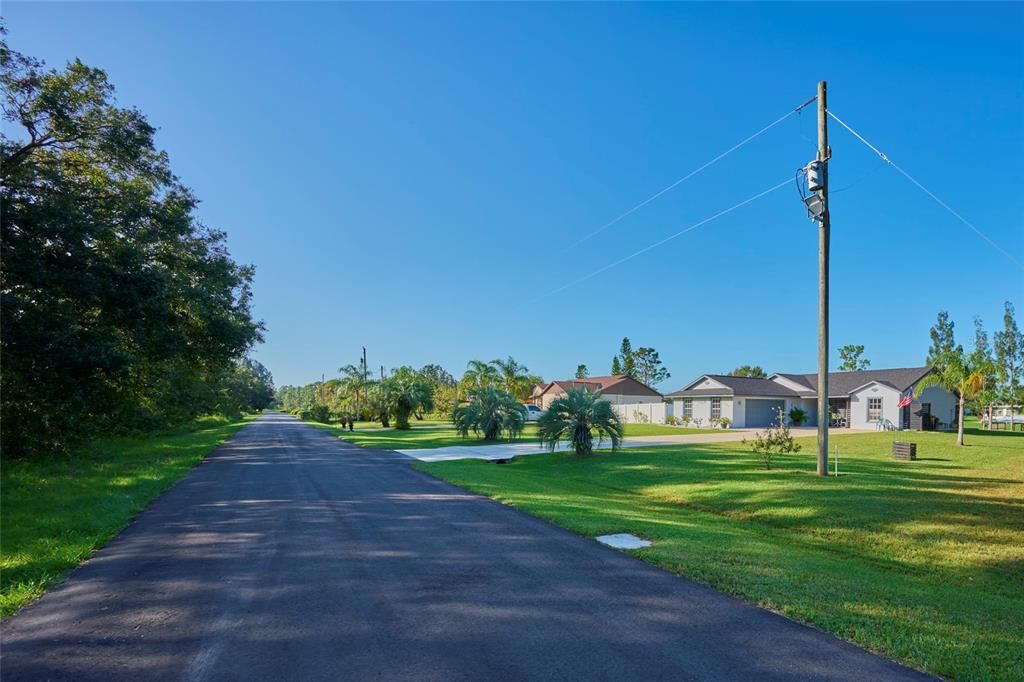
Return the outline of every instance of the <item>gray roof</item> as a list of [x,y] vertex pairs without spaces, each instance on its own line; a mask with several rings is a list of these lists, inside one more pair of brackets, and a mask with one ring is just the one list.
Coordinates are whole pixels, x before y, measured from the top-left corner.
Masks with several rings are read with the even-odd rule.
[[701,376],[710,378],[726,386],[726,390],[716,389],[698,389],[682,390],[667,394],[672,397],[681,397],[748,396],[795,397],[801,397],[798,393],[787,387],[765,378],[755,378],[708,374]]
[[[799,397],[815,397],[817,393],[817,374],[789,374],[779,373],[774,375],[785,378],[802,386],[807,386],[806,390],[797,391],[770,379],[708,374],[700,378],[708,377],[724,385],[727,389],[684,389],[667,394],[667,397],[709,397],[732,396]],[[879,382],[900,391],[906,391],[931,371],[931,367],[923,367],[870,370],[829,373],[829,397],[845,397],[857,389],[871,382]]]
[[[829,372],[829,391],[830,397],[845,397],[855,390],[871,382],[877,382],[888,385],[897,390],[904,391],[910,388],[931,371],[931,367],[923,366],[922,367],[834,372]],[[803,375],[780,375],[808,385],[816,394],[817,390],[817,374],[805,374]]]

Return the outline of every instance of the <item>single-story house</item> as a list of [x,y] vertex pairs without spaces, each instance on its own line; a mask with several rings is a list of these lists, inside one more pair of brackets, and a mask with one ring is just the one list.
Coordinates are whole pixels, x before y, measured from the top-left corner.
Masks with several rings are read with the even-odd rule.
[[665,399],[662,394],[633,378],[625,375],[610,375],[612,376],[591,377],[580,379],[562,380],[536,386],[530,397],[530,402],[546,410],[554,399],[565,395],[571,389],[583,388],[592,391],[600,391],[602,398],[614,404],[660,403]]
[[[955,423],[957,400],[954,394],[940,387],[929,387],[905,407],[898,406],[903,396],[912,391],[922,379],[933,371],[931,367],[918,367],[829,373],[829,399],[832,427],[874,428],[887,422],[897,429],[926,430]],[[677,418],[687,417],[707,423],[727,417],[736,428],[765,427],[776,423],[779,408],[786,416],[794,406],[801,409],[808,415],[804,425],[815,427],[818,395],[816,374],[792,374],[778,373],[764,379],[713,374],[703,375],[666,397],[673,405],[672,413]]]

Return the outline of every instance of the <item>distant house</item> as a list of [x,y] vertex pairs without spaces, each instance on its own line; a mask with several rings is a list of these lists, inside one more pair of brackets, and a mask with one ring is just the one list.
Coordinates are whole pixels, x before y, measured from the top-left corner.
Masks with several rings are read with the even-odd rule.
[[[922,379],[933,371],[930,367],[918,367],[829,373],[829,399],[833,427],[874,428],[887,422],[897,429],[925,430],[955,423],[957,402],[954,394],[940,387],[929,387],[907,407],[898,407],[902,395],[913,390]],[[735,428],[765,427],[776,422],[779,408],[786,414],[795,406],[807,414],[805,425],[816,426],[817,399],[817,375],[776,373],[767,378],[751,378],[712,374],[703,375],[665,397],[674,404],[672,412],[677,419],[685,416],[706,422],[726,416]]]
[[573,389],[581,388],[591,391],[600,391],[602,398],[614,404],[661,403],[664,398],[662,394],[637,380],[625,375],[606,376],[556,381],[536,386],[529,401],[543,409],[548,409],[552,401]]

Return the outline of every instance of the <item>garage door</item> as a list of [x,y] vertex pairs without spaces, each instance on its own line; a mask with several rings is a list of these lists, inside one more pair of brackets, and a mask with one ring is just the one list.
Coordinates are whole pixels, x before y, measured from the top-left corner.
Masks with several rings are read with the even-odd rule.
[[748,399],[746,403],[745,424],[746,427],[764,427],[777,424],[778,419],[778,409],[784,409],[785,402],[781,400]]

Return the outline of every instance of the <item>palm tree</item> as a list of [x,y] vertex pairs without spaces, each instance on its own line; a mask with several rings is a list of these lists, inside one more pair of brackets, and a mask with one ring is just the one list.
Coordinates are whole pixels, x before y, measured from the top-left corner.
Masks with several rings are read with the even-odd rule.
[[349,364],[339,368],[338,372],[342,375],[344,384],[347,389],[354,394],[355,402],[355,409],[358,419],[361,415],[362,405],[362,399],[366,397],[366,372],[364,367]]
[[503,431],[508,433],[510,440],[518,437],[524,427],[527,417],[526,408],[512,395],[491,385],[470,392],[469,403],[455,409],[453,417],[456,428],[459,434],[466,438],[471,430],[476,434],[482,432],[485,440],[497,440]]
[[623,436],[623,427],[616,412],[608,401],[601,399],[600,394],[583,389],[572,389],[565,395],[554,400],[546,411],[538,420],[538,428],[541,442],[552,451],[563,438],[567,438],[573,447],[577,456],[583,457],[593,455],[593,435],[597,434],[599,443],[606,437],[610,440],[613,450],[620,446]]
[[958,398],[958,429],[956,445],[964,446],[964,413],[965,401],[973,399],[984,387],[984,368],[972,366],[969,359],[960,347],[954,350],[941,352],[934,360],[935,364],[933,371],[921,380],[914,389],[915,399],[926,389],[933,386],[939,386],[956,394]]
[[468,388],[473,389],[480,389],[499,382],[501,378],[499,371],[493,364],[477,360],[471,360],[467,365],[467,369],[462,379],[463,384]]
[[427,382],[417,377],[405,375],[400,375],[388,378],[379,383],[382,401],[382,408],[390,415],[395,416],[395,429],[410,429],[409,418],[412,413],[421,407],[428,407],[431,403],[431,387]]
[[497,359],[489,363],[499,374],[501,383],[505,391],[514,395],[521,400],[525,400],[528,396],[537,382],[537,377],[530,375],[527,367],[521,365],[510,356],[505,360]]

